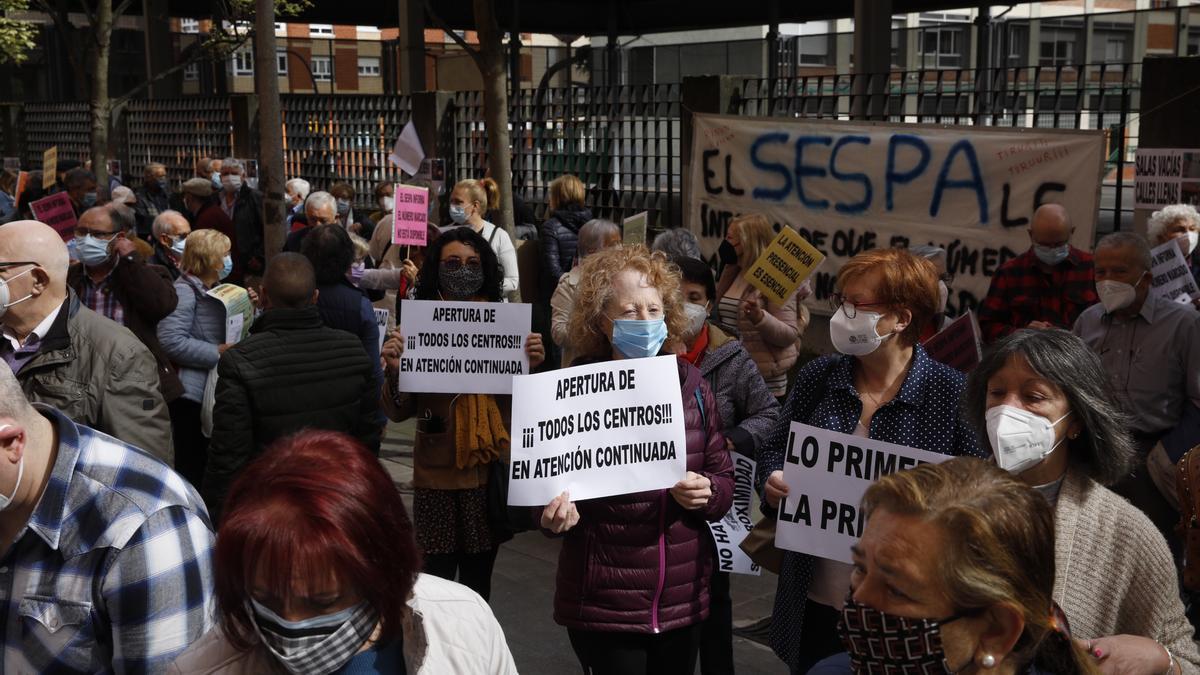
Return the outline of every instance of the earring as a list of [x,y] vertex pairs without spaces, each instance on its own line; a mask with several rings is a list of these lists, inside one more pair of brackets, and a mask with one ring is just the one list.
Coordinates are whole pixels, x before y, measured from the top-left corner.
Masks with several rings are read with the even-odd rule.
[[996,661],[995,657],[991,654],[985,654],[982,659],[981,663],[984,668],[992,668],[996,666]]

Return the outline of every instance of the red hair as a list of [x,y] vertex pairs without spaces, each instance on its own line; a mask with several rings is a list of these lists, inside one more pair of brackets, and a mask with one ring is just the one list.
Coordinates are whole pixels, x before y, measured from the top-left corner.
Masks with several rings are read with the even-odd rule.
[[322,579],[332,569],[340,584],[350,586],[380,614],[382,645],[401,633],[403,611],[420,569],[420,556],[414,538],[412,525],[397,488],[378,460],[353,438],[342,433],[312,430],[281,439],[242,470],[229,491],[214,554],[216,596],[222,625],[232,645],[246,651],[259,643],[245,608],[260,567],[273,571],[264,590],[279,598],[291,597],[295,579]]
[[915,344],[927,324],[931,322],[938,309],[939,291],[936,267],[927,259],[913,255],[904,248],[878,248],[862,252],[852,258],[839,269],[836,285],[839,291],[850,281],[874,271],[880,272],[880,287],[875,290],[879,301],[887,304],[894,309],[908,309],[912,314],[912,320],[899,337],[907,345]]

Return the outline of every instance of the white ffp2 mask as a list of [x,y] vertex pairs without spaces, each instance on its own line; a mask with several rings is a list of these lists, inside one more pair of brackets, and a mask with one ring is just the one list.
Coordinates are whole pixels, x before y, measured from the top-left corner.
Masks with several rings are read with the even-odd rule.
[[844,309],[839,308],[830,319],[830,337],[834,347],[843,354],[854,356],[866,355],[876,350],[882,342],[893,334],[880,336],[875,328],[882,317],[880,313],[858,310],[854,319],[847,318]]
[[1016,407],[1007,405],[998,405],[987,410],[985,416],[988,433],[996,465],[1016,476],[1043,461],[1062,441],[1056,442],[1055,426],[1069,415],[1070,411],[1053,422],[1046,418]]
[[[17,494],[23,477],[24,454],[23,452],[21,458],[18,462],[18,472],[16,482],[11,495],[7,495],[0,494],[0,511],[4,511],[10,507]],[[0,425],[0,431],[11,427],[11,425]]]

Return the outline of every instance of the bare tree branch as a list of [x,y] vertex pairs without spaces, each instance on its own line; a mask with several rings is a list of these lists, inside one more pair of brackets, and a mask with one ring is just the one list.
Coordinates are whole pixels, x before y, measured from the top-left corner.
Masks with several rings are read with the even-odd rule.
[[424,0],[424,7],[427,14],[436,26],[452,38],[452,40],[468,53],[475,62],[482,73],[484,69],[484,64],[481,59],[479,51],[473,48],[436,13],[433,8],[430,0]]
[[93,28],[93,31],[88,32],[94,35],[94,30],[96,23],[96,17],[88,5],[87,0],[79,0],[78,3],[84,13],[87,17],[89,25]]
[[115,109],[123,105],[149,87],[155,83],[185,69],[190,65],[214,56],[211,52],[215,51],[218,57],[224,56],[242,46],[250,35],[248,34],[235,41],[220,40],[216,42],[197,47],[192,55],[168,69],[143,82],[121,95],[112,99],[110,107]]
[[132,4],[132,0],[123,0],[113,11],[113,19],[114,23],[125,13]]

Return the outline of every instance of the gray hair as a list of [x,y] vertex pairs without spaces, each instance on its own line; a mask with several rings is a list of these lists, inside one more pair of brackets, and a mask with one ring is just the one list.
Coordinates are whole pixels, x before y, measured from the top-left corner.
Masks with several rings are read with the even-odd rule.
[[122,231],[128,232],[136,229],[136,213],[133,208],[123,203],[115,202],[110,202],[107,206],[113,224]]
[[690,258],[701,259],[699,244],[697,238],[690,230],[680,227],[674,227],[662,232],[652,241],[651,250],[664,253],[669,259],[674,260],[680,258]]
[[938,246],[927,244],[918,244],[909,246],[908,251],[915,256],[933,261],[937,259],[946,257],[947,251],[943,248]]
[[294,178],[287,181],[285,185],[285,188],[299,195],[302,200],[307,198],[309,195],[311,190],[311,186],[309,182],[301,178]]
[[0,416],[10,417],[19,421],[27,420],[36,413],[29,402],[14,373],[10,368],[0,368]]
[[165,234],[172,234],[168,229],[171,226],[170,219],[177,217],[187,219],[180,212],[173,210],[166,210],[159,213],[154,219],[151,226],[152,234],[155,239]]
[[159,169],[167,170],[167,168],[164,164],[157,162],[150,162],[145,165],[143,175],[145,176],[149,176],[155,171]]
[[[312,193],[308,197],[305,206],[306,212],[310,210],[315,211],[322,208],[329,207],[335,214],[337,206],[336,200],[330,192],[322,191]],[[310,225],[315,225],[311,222]]]
[[1014,356],[1021,356],[1034,371],[1060,389],[1066,397],[1073,419],[1083,427],[1078,438],[1065,440],[1070,450],[1069,463],[1102,485],[1112,485],[1125,477],[1133,465],[1136,450],[1128,431],[1130,419],[1120,408],[1099,357],[1076,335],[1061,329],[1030,330],[1022,329],[1000,339],[985,352],[981,361],[968,377],[963,399],[964,415],[973,426],[985,447],[990,445],[986,421],[988,382]]
[[227,169],[235,169],[240,173],[244,173],[244,164],[238,159],[230,157],[222,160],[222,173]]
[[611,221],[603,219],[592,219],[581,227],[578,234],[578,249],[579,257],[583,258],[604,248],[605,241],[615,235],[619,240],[620,236],[620,227]]
[[1128,247],[1133,249],[1140,263],[1145,271],[1150,271],[1152,267],[1151,247],[1145,237],[1139,234],[1130,232],[1115,232],[1105,236],[1097,243],[1095,250],[1106,248]]
[[1173,204],[1165,207],[1153,213],[1149,218],[1147,224],[1147,238],[1153,242],[1157,242],[1163,231],[1166,227],[1182,219],[1190,220],[1193,224],[1200,225],[1200,213],[1190,204]]

